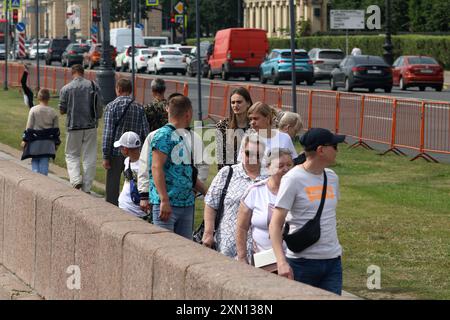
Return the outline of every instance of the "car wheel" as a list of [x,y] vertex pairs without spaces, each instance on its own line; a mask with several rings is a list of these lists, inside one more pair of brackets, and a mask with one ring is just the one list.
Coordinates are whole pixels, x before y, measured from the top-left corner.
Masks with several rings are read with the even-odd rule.
[[245,81],[250,81],[251,79],[251,75],[245,75]]
[[211,67],[209,67],[208,71],[208,75],[207,73],[209,79],[212,80],[214,79],[214,75],[212,71]]
[[402,91],[405,91],[407,88],[406,84],[404,82],[403,78],[400,78],[399,82],[399,86]]
[[308,86],[312,86],[315,82],[314,80],[308,80],[306,81]]
[[419,86],[420,91],[425,91],[426,87],[424,86]]
[[222,80],[227,81],[229,78],[229,74],[226,72],[224,67],[222,67],[221,76]]
[[155,64],[154,69],[155,75],[159,75],[160,74],[160,70],[159,72]]
[[375,91],[375,88],[369,88],[369,92],[372,93],[376,92]]
[[279,85],[279,76],[274,72],[276,71],[272,70],[272,81],[274,85]]
[[337,89],[337,85],[336,87],[335,81],[333,77],[331,77],[330,82],[330,84],[331,90],[336,91]]
[[350,92],[352,92],[353,89],[350,85],[348,78],[346,78],[345,81],[345,88],[344,86],[345,91]]
[[183,76],[187,75],[186,74],[186,71],[182,71],[181,74]]
[[391,93],[392,91],[392,87],[387,87],[384,89],[385,93]]
[[267,82],[267,78],[264,77],[263,72],[264,71],[260,70],[260,81],[262,84],[266,84]]
[[438,92],[441,92],[443,89],[443,85],[441,85],[436,87],[435,86],[435,90]]

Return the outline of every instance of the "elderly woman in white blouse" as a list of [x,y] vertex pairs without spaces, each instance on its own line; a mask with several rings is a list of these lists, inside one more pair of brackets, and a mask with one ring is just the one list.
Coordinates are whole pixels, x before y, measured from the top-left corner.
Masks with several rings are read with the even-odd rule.
[[[279,187],[282,178],[293,166],[292,152],[288,149],[271,149],[266,157],[266,161],[268,168],[269,178],[254,184],[247,190],[242,199],[238,213],[236,239],[238,260],[246,263],[250,262],[248,258],[251,254],[271,249],[272,245],[269,235],[269,226]],[[251,252],[248,251],[248,232],[251,228],[252,242]]]
[[[264,143],[259,139],[258,135],[248,135],[244,137],[242,144],[242,152],[243,162],[232,166],[233,172],[226,194],[224,201],[223,213],[219,225],[215,227],[215,220],[221,196],[226,182],[230,167],[226,166],[221,169],[213,180],[205,199],[204,219],[205,223],[205,229],[202,241],[205,246],[211,247],[215,244],[216,250],[229,257],[236,258],[237,254],[236,247],[236,229],[237,213],[242,196],[249,186],[266,178],[260,175],[261,167],[261,161],[265,148]],[[250,240],[247,245],[251,246]]]

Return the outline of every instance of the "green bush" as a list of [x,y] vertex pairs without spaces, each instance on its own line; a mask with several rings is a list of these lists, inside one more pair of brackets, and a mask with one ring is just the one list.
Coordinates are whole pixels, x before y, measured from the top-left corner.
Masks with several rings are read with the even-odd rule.
[[[394,48],[394,54],[395,58],[401,55],[427,55],[435,57],[446,69],[450,69],[450,56],[448,53],[450,49],[450,36],[434,36],[412,35],[401,35],[392,37]],[[339,48],[345,52],[346,48],[346,36],[313,36],[311,37],[303,37],[297,40],[297,48],[301,48],[307,50],[317,47],[326,48]],[[383,55],[383,46],[385,39],[383,34],[378,36],[349,36],[349,53],[354,46],[360,48],[364,54],[375,55]],[[269,38],[270,48],[290,48],[290,39]]]

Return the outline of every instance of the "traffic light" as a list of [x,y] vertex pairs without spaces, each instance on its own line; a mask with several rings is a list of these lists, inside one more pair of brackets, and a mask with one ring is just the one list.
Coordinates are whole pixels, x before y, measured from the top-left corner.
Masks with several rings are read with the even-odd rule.
[[96,8],[93,8],[92,11],[92,21],[95,22],[100,22],[100,16],[99,16]]
[[175,26],[175,22],[176,22],[174,13],[171,13],[170,20],[170,24],[171,26]]
[[12,14],[13,23],[16,24],[18,23],[18,9],[13,9]]

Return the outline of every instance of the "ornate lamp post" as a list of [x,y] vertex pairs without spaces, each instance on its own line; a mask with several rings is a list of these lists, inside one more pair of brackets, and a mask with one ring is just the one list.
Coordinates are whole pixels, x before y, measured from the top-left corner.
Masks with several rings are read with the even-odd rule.
[[110,36],[110,0],[102,0],[101,3],[101,11],[103,31],[102,52],[99,71],[97,73],[97,80],[102,93],[103,102],[106,104],[112,101],[116,98],[115,89],[115,72],[112,67],[111,55]]
[[387,0],[385,1],[386,11],[386,27],[385,42],[383,46],[384,50],[383,57],[387,64],[392,65],[393,63],[393,45],[391,39],[391,0]]

